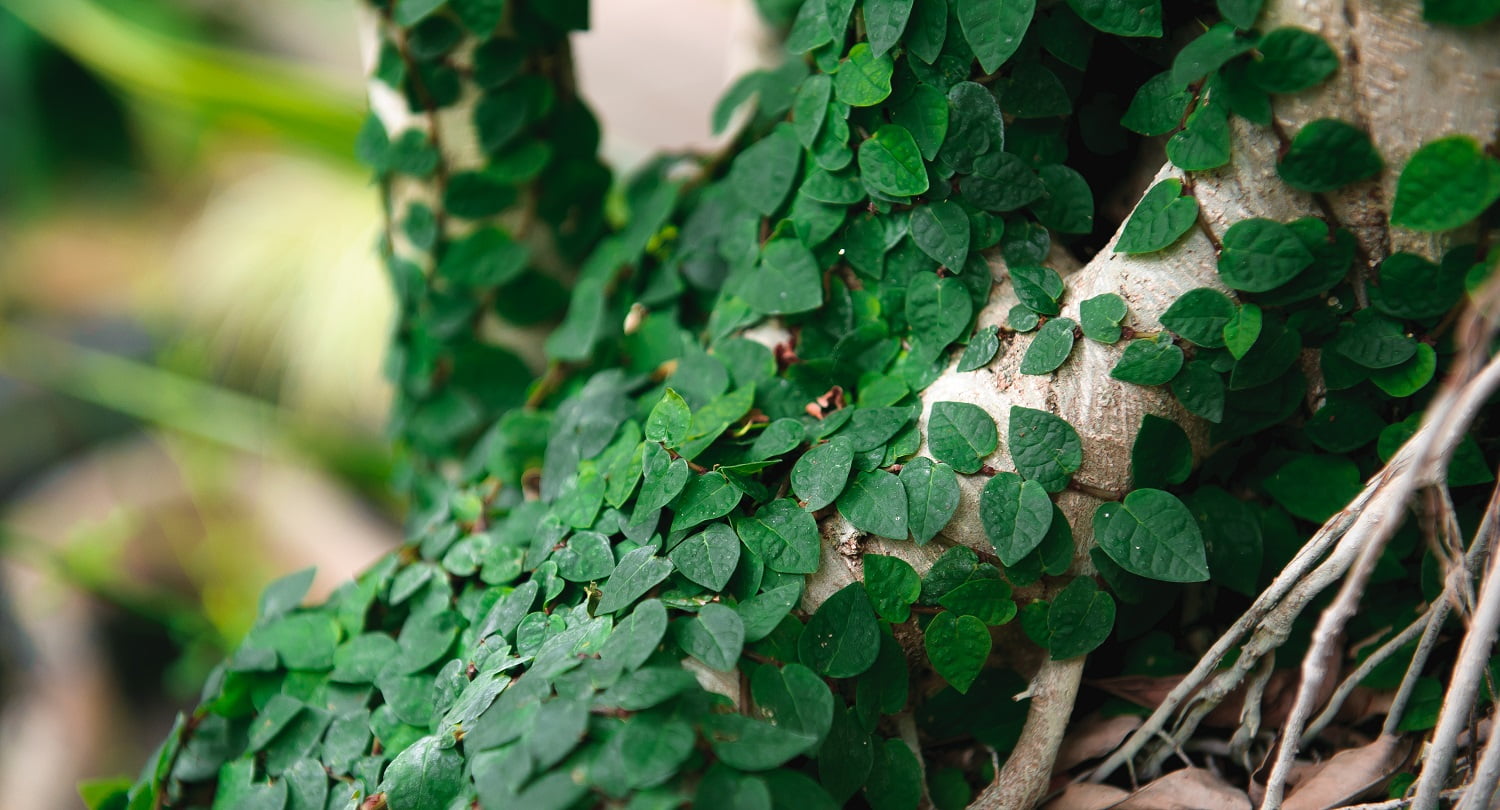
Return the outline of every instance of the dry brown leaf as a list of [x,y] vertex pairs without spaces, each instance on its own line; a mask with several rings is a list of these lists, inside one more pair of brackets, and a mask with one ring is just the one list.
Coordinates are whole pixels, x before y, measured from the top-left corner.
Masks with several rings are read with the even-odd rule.
[[1115,810],[1203,810],[1208,807],[1217,810],[1251,810],[1250,800],[1244,791],[1234,787],[1205,769],[1190,767],[1167,774],[1146,785],[1115,806]]
[[1120,715],[1108,717],[1095,713],[1084,719],[1070,729],[1058,751],[1053,770],[1054,774],[1064,772],[1083,762],[1109,754],[1133,731],[1142,724],[1142,717],[1131,715]]
[[1384,783],[1406,760],[1410,752],[1410,743],[1399,737],[1382,736],[1370,744],[1340,752],[1326,762],[1324,767],[1304,780],[1293,789],[1283,804],[1283,810],[1325,810],[1345,805]]
[[1061,794],[1043,806],[1041,810],[1109,810],[1130,795],[1127,791],[1114,786],[1084,782],[1069,785]]

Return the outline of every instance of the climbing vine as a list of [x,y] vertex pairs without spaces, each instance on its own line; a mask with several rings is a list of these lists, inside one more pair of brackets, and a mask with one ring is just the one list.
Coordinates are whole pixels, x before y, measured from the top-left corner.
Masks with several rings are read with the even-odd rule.
[[[1276,106],[1335,77],[1341,57],[1320,35],[1294,26],[1263,26],[1257,0],[1166,4],[1149,0],[806,0],[760,4],[784,34],[785,62],[741,78],[714,113],[717,125],[745,121],[722,155],[665,157],[620,184],[611,202],[594,120],[570,84],[566,34],[588,25],[584,1],[399,0],[370,7],[381,37],[372,115],[357,148],[381,181],[392,229],[381,245],[402,306],[390,366],[399,395],[393,434],[411,458],[409,542],[321,604],[303,607],[308,571],[268,588],[256,625],[118,806],[444,809],[462,807],[830,807],[861,801],[878,810],[964,807],[993,783],[1027,718],[1027,679],[1040,660],[1090,659],[1103,675],[1180,674],[1202,650],[1163,622],[1219,629],[1226,623],[1205,604],[1243,609],[1405,444],[1465,347],[1454,342],[1458,314],[1492,274],[1500,160],[1467,135],[1432,139],[1399,168],[1390,224],[1447,235],[1441,253],[1372,252],[1324,196],[1391,170],[1359,122],[1320,118],[1286,133]],[[1082,347],[1113,352],[1107,384],[1169,392],[1128,435],[1131,487],[1115,492],[1082,480],[1090,446],[1057,410],[923,397],[944,374],[995,387],[995,366],[1014,353],[1020,376],[1066,375]],[[1458,548],[1435,542],[1428,511],[1397,529],[1374,569],[1382,593],[1350,625],[1369,655],[1437,596]],[[1282,144],[1274,174],[1318,205],[1320,216],[1239,218],[1223,228],[1204,215],[1194,183],[1233,162],[1236,131],[1270,129]],[[1077,297],[1068,257],[1166,257],[1204,238],[1218,273],[1159,311],[1137,311],[1129,289]],[[1396,722],[1403,734],[1432,728],[1442,701],[1441,656],[1417,660],[1407,638],[1363,682],[1418,691]],[[1445,482],[1456,524],[1472,528],[1494,479],[1495,426],[1481,422],[1453,451]],[[1136,189],[1123,224],[1095,202],[1129,178],[1111,166],[1154,144],[1171,166]],[[950,540],[968,486],[975,487],[983,545]],[[1426,13],[1440,24],[1474,25],[1494,16],[1434,0]],[[546,354],[528,367],[514,330],[544,325]],[[1090,520],[1071,519],[1060,503],[1070,493],[1095,498]],[[815,595],[809,582],[842,565],[858,575]],[[1309,643],[1310,617],[1280,647],[1286,664]],[[863,548],[873,542],[935,550],[921,558]],[[454,131],[473,131],[474,145],[443,142]],[[1188,28],[1198,34],[1179,46],[1161,37]]]

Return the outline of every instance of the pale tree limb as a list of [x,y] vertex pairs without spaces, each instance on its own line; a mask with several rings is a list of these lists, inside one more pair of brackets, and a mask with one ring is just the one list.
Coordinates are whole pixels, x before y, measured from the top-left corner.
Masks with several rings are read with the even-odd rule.
[[1031,684],[1028,714],[1016,748],[1010,753],[996,778],[967,806],[972,810],[1022,810],[1035,807],[1044,794],[1051,777],[1054,762],[1069,721],[1081,681],[1085,660],[1082,656],[1062,661],[1045,660]]

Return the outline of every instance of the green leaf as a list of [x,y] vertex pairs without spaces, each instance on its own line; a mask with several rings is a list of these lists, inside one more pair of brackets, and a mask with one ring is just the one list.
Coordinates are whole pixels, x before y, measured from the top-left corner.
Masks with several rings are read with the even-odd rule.
[[925,458],[915,458],[903,465],[899,478],[906,492],[911,533],[918,546],[927,543],[948,524],[956,511],[959,500],[959,490],[956,475],[948,465]]
[[1021,303],[1040,314],[1052,316],[1060,313],[1060,300],[1064,291],[1064,285],[1060,276],[1056,271],[1048,267],[1039,265],[1019,265],[1009,268],[1014,290]]
[[1055,512],[1046,491],[1038,481],[1024,480],[1015,473],[999,472],[987,482],[981,493],[980,504],[980,516],[987,536],[994,547],[1002,563],[1008,566],[1016,564],[1040,544],[1049,528]]
[[903,42],[907,50],[923,62],[932,65],[943,51],[948,29],[948,0],[916,0]]
[[1342,325],[1336,335],[1325,347],[1368,369],[1386,369],[1403,363],[1414,355],[1418,344],[1414,338],[1405,333],[1401,325],[1368,309],[1357,312],[1351,322]]
[[1263,218],[1251,218],[1236,222],[1226,230],[1222,238],[1223,248],[1219,258],[1218,269],[1224,283],[1233,289],[1251,292],[1266,292],[1289,282],[1312,263],[1313,256],[1292,230],[1285,225]]
[[929,450],[938,461],[946,463],[956,471],[967,474],[978,472],[985,458],[995,451],[998,445],[998,434],[993,418],[982,409],[970,403],[941,401],[932,405],[927,424]]
[[795,54],[802,54],[829,43],[834,36],[829,23],[826,4],[822,2],[803,2],[799,9],[785,43],[788,52]]
[[1243,358],[1256,341],[1261,333],[1264,319],[1261,307],[1249,302],[1240,305],[1234,315],[1223,327],[1223,339],[1225,347],[1236,360]]
[[1282,465],[1263,482],[1263,486],[1272,499],[1293,515],[1315,523],[1322,523],[1344,508],[1363,489],[1358,466],[1346,456],[1301,454]]
[[681,396],[671,388],[666,388],[662,398],[653,408],[646,422],[644,435],[647,440],[660,442],[669,447],[677,447],[686,439],[691,419],[691,413],[688,406]]
[[918,342],[930,351],[941,351],[968,329],[973,310],[973,299],[965,285],[955,277],[940,278],[934,273],[921,272],[914,275],[908,283],[905,307],[905,315]]
[[906,492],[895,475],[876,470],[868,472],[860,472],[837,500],[838,511],[856,528],[865,533],[902,541],[908,536]]
[[789,499],[783,498],[773,501],[760,508],[753,517],[737,518],[734,522],[735,529],[743,543],[773,571],[790,574],[807,574],[816,572],[820,553],[820,539],[816,522],[811,515]]
[[1137,487],[1159,488],[1183,483],[1192,472],[1193,462],[1192,446],[1185,432],[1176,422],[1151,414],[1144,414],[1131,450],[1131,468],[1133,485]]
[[1185,83],[1176,83],[1170,70],[1156,75],[1144,82],[1136,93],[1121,120],[1121,125],[1130,131],[1149,136],[1165,135],[1177,129],[1187,108],[1194,95]]
[[464,773],[465,760],[462,754],[453,747],[443,747],[440,737],[428,736],[415,742],[399,753],[386,768],[380,789],[384,793],[387,806],[394,810],[438,810],[448,807],[463,791],[466,780]]
[[960,358],[957,367],[958,372],[970,372],[986,366],[995,356],[999,349],[998,326],[990,325],[975,332]]
[[976,157],[973,162],[973,173],[960,179],[960,189],[965,199],[974,205],[987,211],[1006,212],[1021,208],[1037,200],[1045,193],[1045,189],[1035,170],[1022,159],[1007,152],[993,152]]
[[861,177],[867,188],[878,194],[893,197],[904,197],[922,194],[928,190],[929,182],[920,150],[909,131],[899,125],[888,124],[882,126],[862,143],[858,151],[858,159]]
[[973,169],[980,156],[1003,149],[1005,129],[1004,119],[995,95],[983,85],[970,81],[960,81],[949,88],[948,95],[950,125],[947,137],[939,155],[939,160],[946,166],[960,173],[967,173]]
[[1060,233],[1079,234],[1092,232],[1094,219],[1094,203],[1091,189],[1082,175],[1070,167],[1057,164],[1041,166],[1037,171],[1046,191],[1041,199],[1031,204],[1030,208],[1042,225]]
[[800,165],[802,149],[790,128],[783,125],[738,154],[733,160],[726,180],[732,192],[748,207],[764,216],[770,216],[779,209],[791,189]]
[[[1011,599],[1012,591],[1008,583],[998,577],[971,579],[950,590],[938,599],[938,604],[956,614],[973,616],[989,626],[1001,625],[1010,621],[1017,612],[1015,602]],[[1054,521],[1054,526],[1059,522],[1066,526],[1066,520]]]
[[666,609],[662,602],[656,599],[651,599],[640,602],[627,617],[619,620],[599,652],[603,660],[619,664],[623,670],[630,671],[641,667],[660,644],[668,625]]
[[862,584],[857,582],[846,586],[828,598],[809,620],[798,641],[798,652],[801,662],[823,676],[836,678],[850,678],[860,675],[872,666],[878,654],[880,643],[880,633],[873,607]]
[[791,490],[804,502],[804,509],[815,512],[833,502],[846,488],[852,466],[854,451],[852,443],[847,437],[836,436],[827,442],[813,447],[801,456],[793,467],[790,477]]
[[1017,304],[1011,308],[1007,314],[1007,324],[1010,329],[1019,333],[1029,332],[1037,328],[1041,320],[1039,315],[1032,309],[1024,304]]
[[1269,321],[1263,327],[1260,335],[1248,351],[1236,363],[1229,379],[1229,390],[1246,390],[1273,382],[1295,363],[1302,349],[1301,335],[1297,330],[1288,328],[1278,321]]
[[647,444],[642,455],[643,482],[636,502],[635,513],[643,516],[667,505],[680,494],[686,485],[691,474],[686,461],[681,458],[673,459],[670,453],[659,445]]
[[1398,398],[1410,397],[1428,384],[1432,380],[1436,370],[1436,352],[1432,347],[1424,343],[1418,343],[1414,356],[1398,365],[1374,371],[1370,376],[1370,381],[1389,395]]
[[1179,372],[1184,362],[1184,355],[1180,347],[1165,339],[1157,340],[1139,339],[1127,345],[1119,360],[1109,373],[1112,378],[1139,385],[1162,385],[1167,383]]
[[1039,484],[1048,492],[1060,492],[1066,488],[1074,473],[1081,467],[1083,458],[1081,442],[1077,432],[1067,421],[1046,411],[1013,406],[1009,416],[1008,439],[1012,458],[1020,475]]
[[1098,506],[1093,518],[1094,535],[1099,546],[1114,562],[1127,571],[1146,578],[1169,582],[1199,582],[1207,580],[1209,575],[1202,533],[1191,513],[1175,496],[1157,489],[1139,489],[1126,496],[1123,503],[1109,502]]
[[602,587],[600,601],[593,613],[600,616],[616,612],[630,605],[668,577],[673,569],[672,563],[666,559],[654,556],[654,547],[643,546],[630,551],[622,556],[610,577]]
[[703,531],[684,539],[670,550],[668,556],[678,571],[690,580],[712,591],[723,591],[738,564],[740,553],[740,539],[728,525],[723,523],[712,523]]
[[1175,56],[1171,73],[1171,82],[1177,86],[1186,86],[1202,80],[1236,57],[1254,48],[1256,43],[1255,38],[1242,36],[1232,25],[1220,23],[1211,27],[1186,44]]
[[1035,8],[1035,0],[1009,0],[1003,3],[990,0],[956,0],[956,13],[964,36],[985,73],[993,73],[1020,47],[1023,36],[1031,23]]
[[675,512],[671,526],[672,531],[691,528],[704,522],[724,516],[738,504],[744,494],[721,472],[709,472],[704,474],[691,476],[687,484],[672,505]]
[[1227,165],[1231,156],[1231,138],[1228,112],[1222,104],[1202,104],[1189,115],[1184,128],[1169,139],[1166,149],[1167,156],[1174,166],[1184,171],[1205,171]]
[[936,159],[947,135],[949,124],[949,112],[947,96],[928,84],[918,84],[906,98],[891,107],[891,121],[908,129],[916,141],[924,158],[929,161]]
[[[792,107],[792,128],[802,146],[811,149],[816,141],[828,114],[828,106],[831,99],[833,86],[831,77],[826,74],[816,73],[804,79],[794,97]],[[811,7],[821,5],[810,1],[803,7]]]
[[309,567],[279,578],[266,586],[259,599],[258,619],[262,621],[278,618],[299,606],[306,595],[315,577],[316,568]]
[[910,606],[917,600],[921,590],[920,578],[908,563],[898,558],[884,555],[868,554],[863,557],[865,587],[876,611],[881,618],[894,624],[905,622],[910,616]]
[[782,622],[801,597],[803,584],[799,581],[794,581],[789,584],[765,591],[741,602],[738,609],[745,624],[747,641],[760,641],[773,632]]
[[1023,357],[1019,370],[1024,374],[1040,375],[1049,373],[1055,370],[1064,363],[1072,350],[1075,338],[1074,331],[1077,326],[1075,322],[1066,318],[1058,317],[1050,320],[1039,329]]
[[762,248],[755,277],[738,291],[743,300],[754,310],[762,314],[788,314],[813,311],[823,304],[822,274],[813,253],[797,238],[777,238],[769,241]]
[[943,201],[914,208],[910,214],[909,232],[916,245],[937,263],[953,270],[962,270],[968,257],[970,240],[970,225],[968,216],[958,204],[950,201]]
[[1247,75],[1254,84],[1269,93],[1292,93],[1315,86],[1332,74],[1339,66],[1338,56],[1319,35],[1293,27],[1283,27],[1274,30],[1262,37],[1256,47],[1258,57],[1250,62]]
[[1225,402],[1225,386],[1221,375],[1213,370],[1210,364],[1203,360],[1193,360],[1187,362],[1171,383],[1171,389],[1174,396],[1185,409],[1199,417],[1216,424],[1222,421]]
[[736,667],[745,639],[745,629],[739,614],[733,609],[717,602],[704,605],[696,617],[681,624],[678,639],[684,650],[710,668],[723,672],[731,671]]
[[1217,0],[1216,5],[1222,17],[1241,29],[1248,30],[1254,28],[1261,11],[1264,0]]
[[1445,260],[1441,265],[1435,264],[1416,254],[1400,252],[1387,256],[1380,266],[1377,286],[1370,288],[1371,306],[1381,312],[1397,318],[1420,319],[1435,317],[1449,311],[1460,301],[1464,294],[1462,267],[1465,262]]
[[1053,599],[1048,614],[1049,646],[1050,656],[1053,660],[1065,660],[1087,654],[1102,644],[1113,628],[1116,611],[1114,600],[1099,589],[1093,579],[1086,577],[1076,577]]
[[1426,143],[1412,155],[1399,176],[1390,218],[1393,225],[1421,231],[1442,231],[1458,227],[1473,219],[1500,198],[1500,161],[1484,153],[1477,141],[1465,136],[1451,136]]
[[894,68],[892,59],[886,55],[877,55],[868,43],[861,42],[851,48],[847,57],[840,64],[834,75],[834,95],[839,101],[854,107],[869,107],[880,103],[890,96],[892,90],[891,83]]
[[1128,308],[1123,298],[1113,293],[1105,293],[1085,300],[1080,305],[1080,317],[1081,327],[1086,337],[1099,342],[1110,344],[1117,342],[1123,334],[1121,324],[1128,315]]
[[814,750],[830,732],[834,714],[834,698],[827,684],[812,670],[801,664],[793,662],[782,667],[762,666],[756,669],[751,679],[751,696],[767,721],[777,726],[811,738],[810,750]]
[[871,810],[917,810],[924,796],[922,766],[917,757],[905,740],[892,737],[876,747],[874,765],[863,792]]
[[1298,132],[1277,165],[1277,171],[1282,180],[1293,188],[1311,192],[1331,191],[1376,174],[1385,166],[1366,132],[1352,125],[1336,119],[1319,119],[1309,123]]
[[992,640],[987,626],[976,617],[967,615],[958,616],[946,611],[938,614],[926,628],[923,635],[926,652],[934,670],[958,692],[966,693],[980,673],[992,649]]
[[876,57],[885,54],[899,41],[913,10],[914,0],[863,0],[863,14],[867,38]]
[[1127,37],[1162,37],[1162,8],[1160,0],[1068,0],[1068,4],[1081,18],[1100,31]]
[[[705,724],[705,734],[716,757],[725,764],[742,771],[762,771],[777,767],[811,747],[816,741],[813,737],[738,714],[708,714]],[[736,807],[768,807],[768,800],[763,799],[749,804],[725,804]],[[722,791],[714,790],[714,801],[722,801]],[[710,806],[702,801],[702,794],[697,806]],[[710,780],[704,779],[704,785],[711,784]],[[764,784],[760,783],[760,790],[765,791]]]
[[283,666],[289,669],[326,671],[332,669],[336,647],[340,640],[340,629],[338,623],[326,613],[316,612],[289,615],[259,629],[255,634],[259,646],[269,647],[275,651]]
[[1167,329],[1199,346],[1207,348],[1217,348],[1225,345],[1224,328],[1236,315],[1236,305],[1221,292],[1210,288],[1196,288],[1180,295],[1161,316],[1161,323]]
[[1182,195],[1182,182],[1174,177],[1158,183],[1148,190],[1132,212],[1124,227],[1114,249],[1118,253],[1137,254],[1155,252],[1169,247],[1190,230],[1197,221],[1198,205],[1196,197]]

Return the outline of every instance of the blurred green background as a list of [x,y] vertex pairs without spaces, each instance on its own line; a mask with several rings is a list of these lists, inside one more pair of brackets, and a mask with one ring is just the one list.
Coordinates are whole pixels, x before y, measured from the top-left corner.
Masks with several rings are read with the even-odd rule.
[[[0,0],[0,776],[8,806],[42,810],[79,806],[74,784],[91,777],[134,773],[179,711],[191,705],[204,674],[251,622],[259,589],[278,574],[317,565],[319,597],[398,542],[401,508],[385,487],[393,461],[383,432],[389,393],[380,375],[392,299],[373,255],[379,220],[378,197],[351,153],[364,105],[356,0]],[[731,0],[603,0],[595,4],[594,30],[576,42],[582,87],[604,121],[607,159],[624,170],[658,148],[709,147],[708,112],[722,87],[757,59],[747,4]]]

